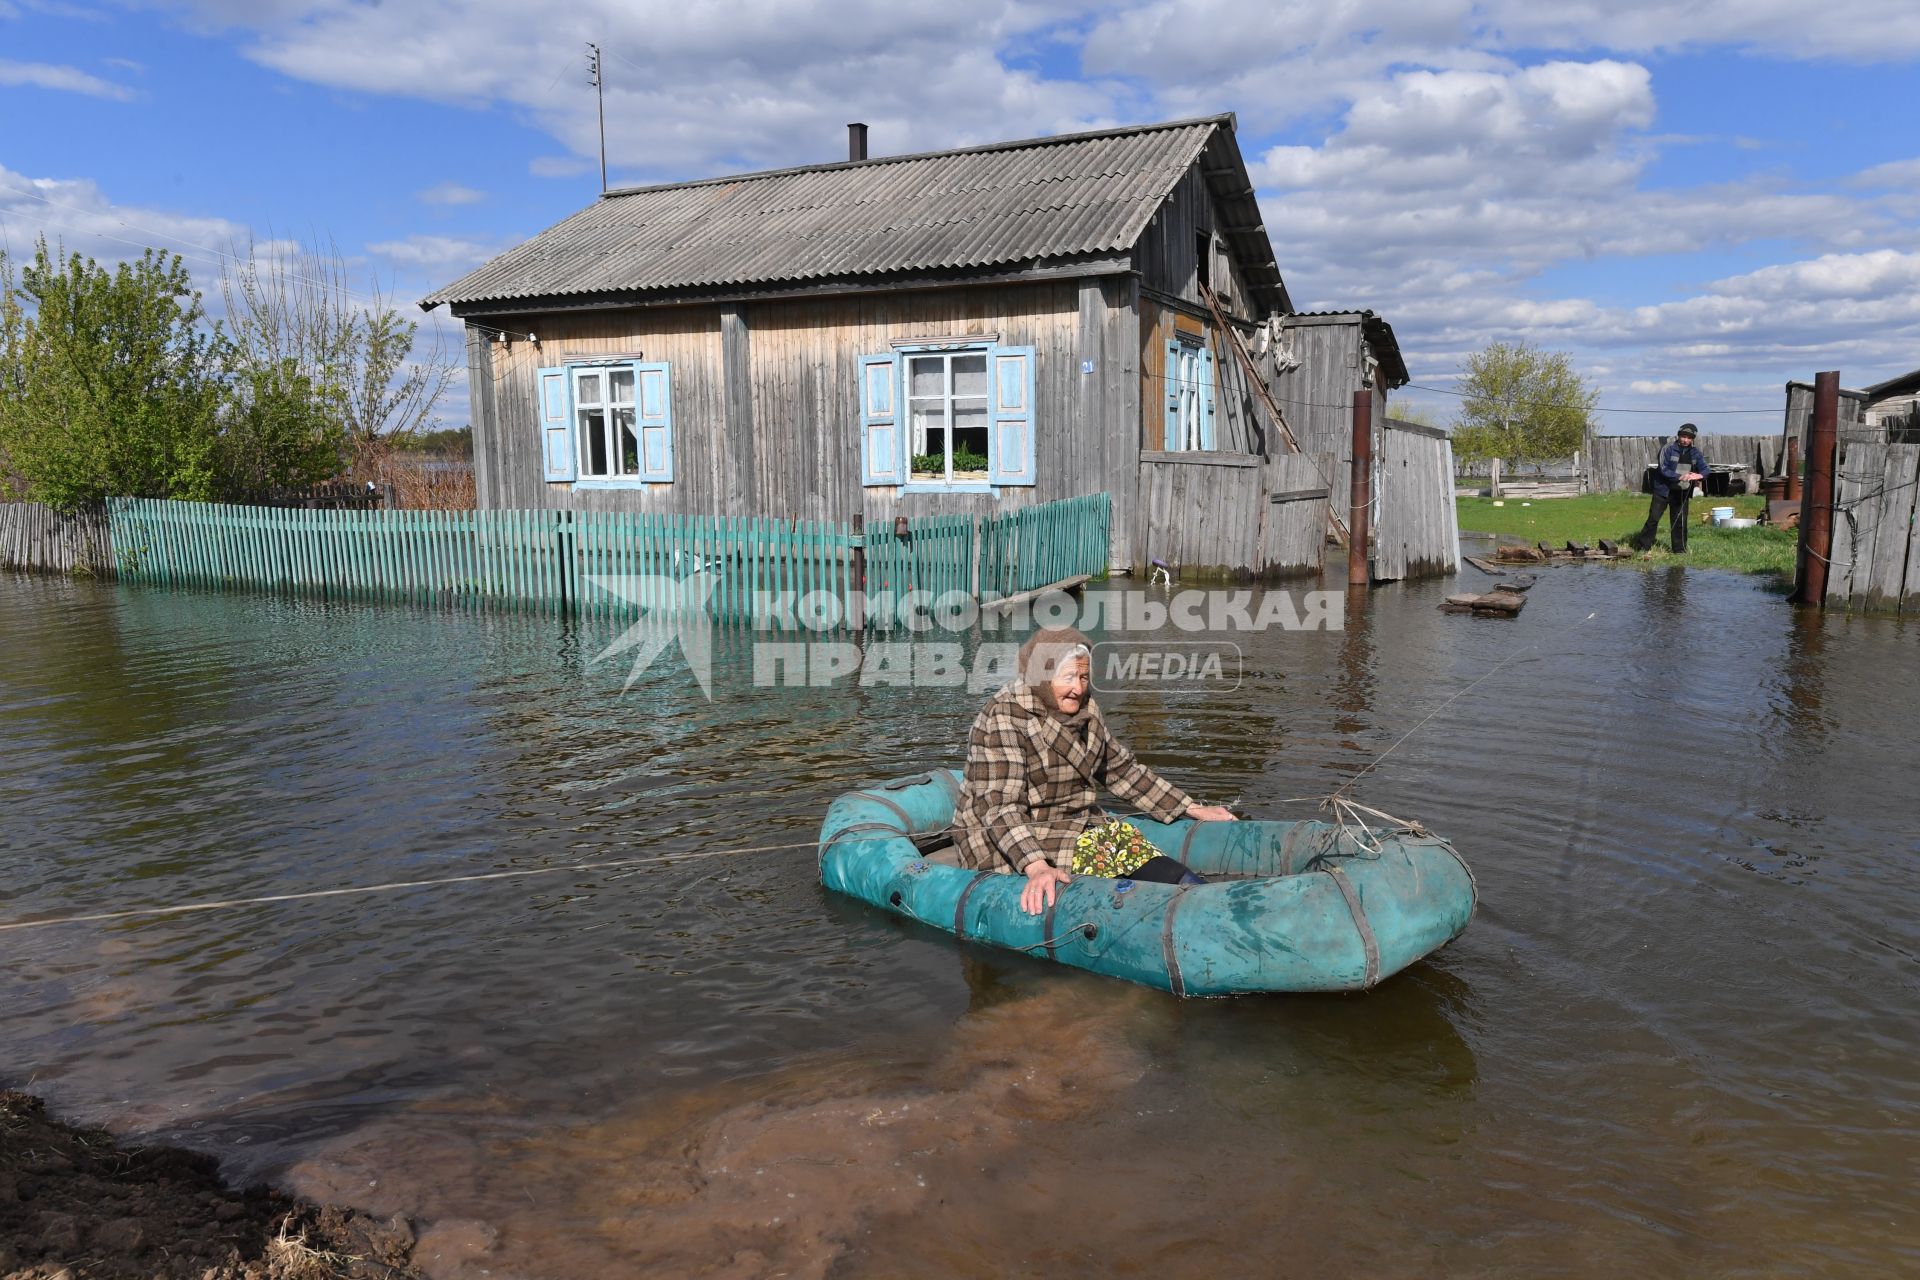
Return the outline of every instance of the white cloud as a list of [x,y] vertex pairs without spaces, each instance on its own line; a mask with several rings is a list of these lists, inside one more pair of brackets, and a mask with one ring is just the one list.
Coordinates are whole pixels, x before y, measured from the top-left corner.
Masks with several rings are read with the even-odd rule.
[[368,252],[398,267],[438,278],[442,284],[508,247],[497,242],[477,239],[417,234],[403,239],[370,243],[367,247]]
[[70,66],[0,59],[0,86],[19,86],[34,87],[120,101],[130,101],[136,94],[131,90]]
[[1920,158],[1916,158],[1880,164],[1861,172],[1850,179],[1850,185],[1870,189],[1920,190]]
[[440,183],[416,193],[416,199],[423,203],[435,205],[458,206],[479,204],[487,200],[485,193],[449,180]]
[[528,167],[533,176],[549,178],[570,178],[580,176],[593,170],[594,162],[583,157],[567,156],[538,156],[529,161]]
[[1635,379],[1629,385],[1629,390],[1635,393],[1647,395],[1660,395],[1683,394],[1692,390],[1687,384],[1671,380],[1662,380],[1654,381],[1642,379]]
[[0,167],[0,231],[13,254],[28,253],[39,235],[69,251],[110,262],[135,257],[148,245],[181,254],[199,275],[217,268],[218,252],[247,235],[244,226],[224,218],[189,214],[113,202],[92,179],[35,178]]

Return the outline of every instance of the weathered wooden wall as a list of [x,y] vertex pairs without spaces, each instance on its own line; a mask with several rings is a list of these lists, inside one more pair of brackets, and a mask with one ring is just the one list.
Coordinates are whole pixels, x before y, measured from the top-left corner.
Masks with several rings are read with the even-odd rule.
[[1826,607],[1854,610],[1920,613],[1920,521],[1916,521],[1916,506],[1920,501],[1920,444],[1855,443],[1845,445],[1838,470]]
[[1451,574],[1459,569],[1459,538],[1451,443],[1443,429],[1389,419],[1383,425],[1375,458],[1376,517],[1372,534],[1372,576],[1377,580],[1397,580]]
[[1244,454],[1154,452],[1144,456],[1140,465],[1144,525],[1144,562],[1157,558],[1177,567],[1185,576],[1251,577],[1259,571],[1261,504],[1265,499],[1260,458]]
[[[509,328],[539,334],[540,344],[470,338],[477,483],[481,508],[559,508],[769,516],[800,519],[890,521],[897,515],[992,514],[1039,502],[1103,491],[1113,494],[1114,564],[1128,566],[1140,444],[1139,343],[1134,279],[1112,275],[1021,284],[516,317]],[[870,489],[860,484],[858,360],[902,340],[977,337],[1036,348],[1036,485],[1003,487],[998,495]],[[676,478],[672,484],[618,490],[543,482],[534,415],[535,371],[574,358],[626,355],[671,362]]]
[[0,568],[50,573],[85,573],[105,576],[113,573],[115,565],[108,518],[104,509],[85,509],[68,516],[39,503],[0,503]]
[[1221,237],[1214,234],[1221,221],[1198,165],[1183,178],[1157,213],[1135,247],[1134,259],[1143,289],[1149,297],[1156,293],[1170,296],[1204,312],[1205,303],[1198,289],[1202,234],[1208,238],[1206,251],[1212,287],[1228,316],[1250,322],[1263,317],[1254,315],[1244,275]]
[[1330,487],[1324,477],[1332,475],[1335,462],[1331,455],[1283,454],[1272,459],[1265,470],[1264,499],[1263,558],[1266,577],[1314,576],[1322,571],[1327,544]]
[[[1288,317],[1284,331],[1295,364],[1291,368],[1277,369],[1272,351],[1262,357],[1267,369],[1269,391],[1305,453],[1332,455],[1333,466],[1329,471],[1331,505],[1343,522],[1347,519],[1350,496],[1347,486],[1352,457],[1352,400],[1367,374],[1368,349],[1359,319],[1309,316]],[[1379,448],[1378,430],[1385,419],[1386,391],[1377,378],[1372,391],[1376,454]]]

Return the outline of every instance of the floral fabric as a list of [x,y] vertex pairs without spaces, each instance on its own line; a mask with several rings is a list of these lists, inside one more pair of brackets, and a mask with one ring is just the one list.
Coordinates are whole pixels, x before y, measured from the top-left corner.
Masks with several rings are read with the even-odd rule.
[[1120,819],[1111,819],[1084,832],[1076,840],[1071,869],[1073,874],[1107,878],[1120,878],[1128,876],[1160,853],[1136,828]]

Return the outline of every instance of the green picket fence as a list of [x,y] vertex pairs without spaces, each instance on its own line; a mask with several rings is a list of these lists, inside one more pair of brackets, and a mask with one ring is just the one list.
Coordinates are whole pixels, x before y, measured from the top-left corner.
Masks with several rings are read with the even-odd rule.
[[[504,611],[619,618],[672,607],[697,586],[715,620],[747,626],[818,592],[847,603],[853,593],[855,534],[834,522],[548,510],[450,511],[320,510],[123,499],[109,503],[109,529],[118,575],[127,582],[290,593],[322,599],[462,606]],[[864,547],[867,596],[973,593],[977,555],[983,594],[1006,594],[1105,568],[1109,498],[1104,494],[1036,507],[985,522],[979,546],[972,516],[911,519],[902,538],[890,526],[867,531]],[[896,615],[867,610],[866,625],[886,627]]]
[[867,626],[883,630],[899,623],[899,602],[912,593],[926,593],[935,599],[955,592],[972,596],[976,524],[972,516],[947,516],[909,520],[906,538],[898,536],[891,525],[870,525],[865,536],[865,580],[869,601]]
[[468,605],[506,611],[556,613],[570,611],[570,575],[561,526],[549,511],[389,511],[313,510],[133,499],[111,502],[109,513],[117,572],[122,580],[163,585],[279,591],[325,599]]
[[642,609],[667,611],[686,601],[685,585],[697,584],[705,590],[707,611],[718,621],[748,625],[775,612],[775,602],[825,591],[844,602],[851,588],[853,538],[843,526],[826,522],[605,512],[543,513],[569,522],[575,550],[570,565],[580,612],[589,617],[626,617]]
[[984,599],[1034,590],[1081,574],[1098,575],[1105,571],[1108,561],[1111,494],[1100,493],[1028,507],[986,520],[982,529],[980,592]]

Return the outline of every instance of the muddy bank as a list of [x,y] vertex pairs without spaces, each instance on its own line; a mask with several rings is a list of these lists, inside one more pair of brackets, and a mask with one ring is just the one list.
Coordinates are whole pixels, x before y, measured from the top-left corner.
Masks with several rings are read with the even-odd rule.
[[173,1148],[120,1146],[105,1131],[76,1129],[50,1118],[38,1098],[0,1091],[0,1280],[312,1280],[412,1280],[422,1274],[409,1263],[415,1237],[403,1217],[382,1223],[357,1212],[313,1205],[261,1186],[237,1191],[222,1184],[213,1158]]

